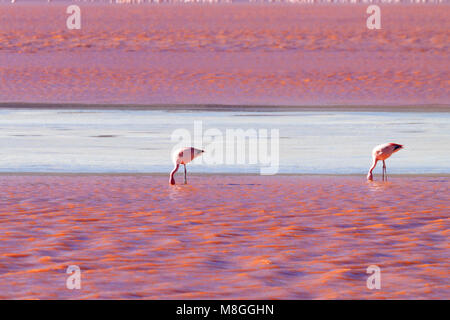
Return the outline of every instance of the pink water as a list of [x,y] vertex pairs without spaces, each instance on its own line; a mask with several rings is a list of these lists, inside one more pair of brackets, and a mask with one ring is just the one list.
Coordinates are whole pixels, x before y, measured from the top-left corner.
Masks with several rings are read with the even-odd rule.
[[[196,299],[222,298],[261,299],[363,299],[367,298],[386,299],[450,299],[449,270],[449,177],[392,177],[388,183],[377,181],[368,184],[362,176],[285,176],[277,177],[245,176],[191,176],[188,185],[169,186],[167,176],[91,176],[1,175],[0,180],[0,298],[51,299],[55,298]],[[65,286],[67,265],[79,265],[82,273],[82,290],[68,290]],[[381,268],[381,290],[371,290],[366,287],[366,267],[374,264]]]
[[126,6],[92,5],[81,3],[82,30],[66,30],[66,4],[47,4],[31,5],[18,3],[0,5],[0,102],[73,102],[96,103],[135,103],[144,104],[171,103],[260,104],[318,105],[329,104],[449,104],[449,55],[450,5],[381,5],[382,30],[368,30],[366,26],[366,5],[327,6],[263,5],[198,5]]

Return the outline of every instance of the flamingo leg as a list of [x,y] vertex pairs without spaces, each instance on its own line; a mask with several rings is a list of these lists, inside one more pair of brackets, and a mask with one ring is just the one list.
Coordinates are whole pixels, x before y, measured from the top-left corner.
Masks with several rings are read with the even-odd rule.
[[383,159],[383,181],[387,181],[387,174],[385,161]]
[[186,166],[184,163],[184,183],[187,184],[187,173]]

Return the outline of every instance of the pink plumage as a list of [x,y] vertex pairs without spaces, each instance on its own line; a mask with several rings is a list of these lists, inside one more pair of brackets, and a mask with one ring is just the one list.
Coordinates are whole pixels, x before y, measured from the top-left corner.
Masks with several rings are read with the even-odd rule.
[[403,145],[398,144],[394,143],[386,143],[377,146],[373,149],[372,154],[373,162],[371,167],[369,170],[367,177],[368,180],[373,180],[373,175],[372,173],[378,161],[383,161],[383,175],[382,173],[383,180],[387,180],[385,160],[391,156],[394,153],[398,151],[403,148]]
[[171,185],[175,184],[174,174],[176,173],[182,163],[183,167],[184,165],[184,181],[185,185],[187,182],[187,177],[186,164],[190,162],[195,158],[201,155],[204,151],[205,150],[198,149],[191,147],[186,147],[188,148],[183,148],[174,152],[172,159],[175,167],[174,168],[171,172],[170,175],[170,179],[169,181]]

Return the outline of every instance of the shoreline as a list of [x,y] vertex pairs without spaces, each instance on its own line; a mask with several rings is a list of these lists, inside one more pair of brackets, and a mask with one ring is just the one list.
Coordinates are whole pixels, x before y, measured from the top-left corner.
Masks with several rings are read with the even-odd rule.
[[[0,177],[3,176],[99,176],[112,177],[116,176],[133,177],[147,177],[151,176],[160,177],[168,176],[168,173],[155,172],[155,173],[148,172],[112,173],[97,173],[79,172],[81,173],[73,172],[0,172]],[[366,174],[333,174],[311,173],[282,173],[274,175],[262,175],[254,173],[189,173],[189,176],[206,177],[216,176],[229,177],[241,176],[256,177],[310,177],[366,177]],[[406,178],[429,177],[431,178],[436,177],[443,177],[447,178],[450,177],[450,173],[425,173],[421,174],[389,174],[388,177],[395,178]]]
[[151,104],[118,104],[96,103],[92,104],[84,103],[41,103],[1,102],[0,109],[6,109],[21,110],[19,109],[32,110],[109,110],[132,111],[208,111],[213,112],[224,111],[239,112],[237,111],[256,112],[304,112],[313,111],[328,112],[332,111],[349,112],[450,112],[450,105],[446,104],[399,105],[300,105],[255,105],[245,104],[241,105],[227,104]]

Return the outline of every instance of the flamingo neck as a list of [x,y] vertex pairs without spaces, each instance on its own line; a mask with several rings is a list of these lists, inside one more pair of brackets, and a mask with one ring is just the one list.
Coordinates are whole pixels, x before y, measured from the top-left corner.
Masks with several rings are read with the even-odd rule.
[[176,164],[176,165],[172,171],[171,170],[170,177],[170,184],[173,185],[175,184],[174,174],[178,171],[179,167],[179,164]]
[[372,167],[371,165],[371,169],[370,167],[369,171],[367,176],[370,181],[371,179],[372,181],[373,177],[372,173],[374,169],[375,168],[378,161],[374,156]]

